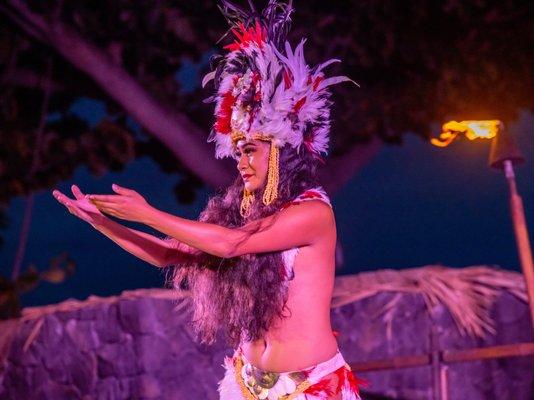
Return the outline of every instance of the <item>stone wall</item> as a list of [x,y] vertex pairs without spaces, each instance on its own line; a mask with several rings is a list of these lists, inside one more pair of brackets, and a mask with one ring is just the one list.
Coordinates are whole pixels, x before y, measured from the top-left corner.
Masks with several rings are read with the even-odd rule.
[[[25,309],[21,319],[0,322],[0,399],[217,399],[216,384],[223,376],[222,359],[233,352],[220,341],[210,348],[195,343],[188,322],[188,315],[176,309],[186,301],[170,291],[162,289],[143,289],[124,292],[119,296],[105,298],[91,297],[85,301],[70,300],[55,305]],[[427,305],[417,293],[381,292],[332,309],[333,327],[338,333],[339,346],[349,362],[360,362],[396,356],[422,354],[429,352],[431,325]],[[449,365],[450,400],[504,399],[531,400],[534,392],[534,356]],[[510,343],[534,341],[528,308],[524,301],[504,290],[494,304],[491,314],[496,322],[496,334],[476,339],[460,334],[449,313],[443,306],[437,304],[432,311],[440,349],[460,349]],[[432,399],[432,377],[430,367],[413,368],[357,374],[371,382],[363,399],[391,398],[415,400]],[[394,299],[395,307],[387,307]]]

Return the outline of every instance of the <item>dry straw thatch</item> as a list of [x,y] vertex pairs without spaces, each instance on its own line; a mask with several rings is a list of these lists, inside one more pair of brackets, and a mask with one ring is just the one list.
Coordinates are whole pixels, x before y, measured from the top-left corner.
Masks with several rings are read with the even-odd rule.
[[[501,291],[505,290],[527,303],[527,297],[524,278],[518,273],[487,266],[475,266],[459,269],[447,268],[442,266],[431,265],[422,267],[400,270],[387,269],[337,277],[331,307],[338,307],[384,292],[392,292],[396,295],[377,313],[388,325],[388,337],[391,337],[391,322],[395,312],[395,306],[405,292],[422,295],[430,312],[439,303],[443,304],[450,312],[462,334],[483,337],[486,332],[494,333],[494,325],[490,315],[490,310],[495,300]],[[124,300],[148,297],[175,301],[177,308],[187,308],[188,299],[186,294],[167,289],[139,289],[132,291],[124,291],[121,295],[107,297],[91,296],[85,301],[70,299],[57,304],[23,308],[22,318],[1,322],[0,333],[0,364],[7,353],[11,340],[24,322],[33,320],[37,321],[25,344],[26,348],[36,336],[43,325],[41,321],[48,314],[73,311],[89,307],[104,307],[120,300]]]
[[445,267],[438,265],[430,265],[421,267],[401,270],[394,270],[388,269],[337,277],[332,302],[332,307],[338,307],[383,292],[393,292],[397,293],[378,313],[390,327],[396,304],[404,293],[420,294],[423,298],[430,314],[435,306],[441,303],[448,309],[462,335],[467,334],[474,337],[483,337],[486,332],[495,333],[494,322],[490,315],[491,307],[498,296],[504,289],[523,301],[528,302],[527,298],[524,277],[519,273],[488,266],[474,266],[458,269]]

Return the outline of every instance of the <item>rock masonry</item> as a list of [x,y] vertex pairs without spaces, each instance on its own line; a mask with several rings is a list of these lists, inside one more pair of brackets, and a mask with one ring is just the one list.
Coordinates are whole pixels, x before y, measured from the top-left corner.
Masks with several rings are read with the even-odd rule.
[[[224,372],[222,365],[223,357],[232,353],[221,338],[213,347],[196,344],[189,326],[189,316],[183,307],[187,300],[166,289],[140,289],[124,292],[118,296],[103,298],[92,296],[85,301],[69,300],[55,305],[27,308],[20,319],[0,322],[0,399],[210,399],[218,399],[216,387]],[[438,339],[434,346],[440,349],[463,349],[521,342],[534,342],[528,305],[504,290],[493,305],[492,316],[496,322],[496,334],[474,339],[460,334],[447,310],[438,304],[432,312],[434,322],[433,326],[426,305],[420,295],[389,292],[384,292],[332,309],[333,330],[338,331],[339,346],[349,364],[398,356],[418,355],[430,352],[432,326]],[[448,366],[449,400],[534,399],[534,356],[452,364]],[[432,399],[432,371],[430,366],[359,373],[357,374],[371,383],[364,393],[363,399],[392,399],[421,400]],[[395,308],[383,319],[383,311],[396,295]]]

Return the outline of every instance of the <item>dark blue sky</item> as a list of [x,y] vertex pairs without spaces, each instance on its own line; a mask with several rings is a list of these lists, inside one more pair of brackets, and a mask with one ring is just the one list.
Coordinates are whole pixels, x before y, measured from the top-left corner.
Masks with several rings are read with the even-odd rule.
[[[387,146],[339,192],[333,198],[339,235],[345,250],[345,262],[341,274],[385,268],[406,268],[438,263],[446,266],[459,267],[481,264],[495,264],[507,269],[520,271],[508,208],[508,189],[502,173],[487,167],[490,141],[458,142],[446,148],[437,148],[412,135],[406,135],[405,143],[399,147]],[[41,284],[39,288],[23,297],[24,306],[57,302],[70,297],[82,299],[92,294],[101,295],[117,294],[126,289],[161,286],[164,282],[161,271],[131,256],[86,224],[72,216],[47,192],[36,195],[34,215],[25,262],[44,268],[51,257],[65,250],[77,261],[77,272],[67,281],[61,285]],[[206,188],[193,206],[184,207],[175,203],[171,188],[181,177],[162,174],[151,160],[143,158],[131,163],[122,173],[111,173],[99,178],[92,177],[85,168],[78,169],[72,179],[59,185],[60,190],[66,193],[73,182],[87,192],[106,193],[113,182],[135,189],[145,196],[152,205],[187,218],[196,218],[211,192]],[[522,196],[530,229],[534,230],[534,139],[534,115],[525,112],[514,125],[507,127],[515,136],[527,160],[526,164],[516,168],[519,189]],[[2,274],[9,275],[17,243],[24,205],[22,199],[14,199],[8,210],[10,225],[4,233],[6,243],[0,250]],[[101,109],[81,100],[73,109],[94,122],[101,116]]]

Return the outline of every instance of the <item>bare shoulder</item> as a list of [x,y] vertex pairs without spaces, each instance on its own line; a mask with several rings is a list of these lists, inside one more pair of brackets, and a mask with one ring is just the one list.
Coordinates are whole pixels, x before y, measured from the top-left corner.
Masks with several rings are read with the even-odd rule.
[[329,205],[321,201],[310,200],[289,205],[278,212],[267,217],[250,222],[240,228],[233,229],[229,238],[229,244],[228,257],[235,257],[243,254],[271,252],[312,245],[326,237],[331,237],[335,232],[335,226],[333,213]]
[[281,216],[286,216],[292,219],[297,219],[305,221],[311,224],[333,224],[335,221],[334,213],[332,207],[323,201],[319,200],[308,200],[308,201],[292,204],[284,209],[280,212]]

